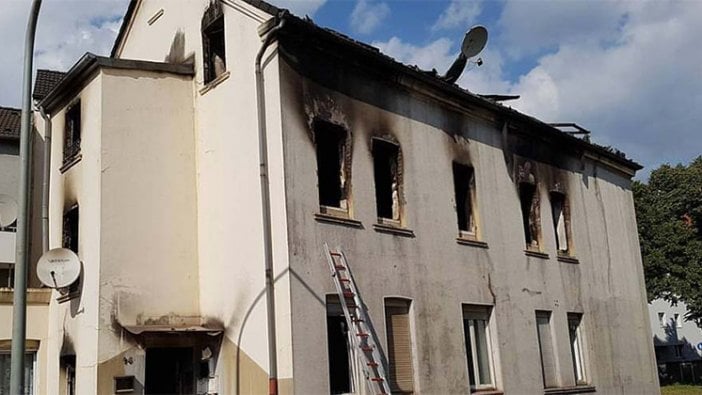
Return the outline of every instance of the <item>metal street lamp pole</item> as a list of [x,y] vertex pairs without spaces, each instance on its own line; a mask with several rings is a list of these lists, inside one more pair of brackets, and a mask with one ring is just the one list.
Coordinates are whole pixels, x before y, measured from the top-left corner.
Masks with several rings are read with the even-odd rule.
[[14,280],[13,305],[13,325],[11,355],[11,365],[10,394],[24,394],[24,370],[26,327],[26,303],[28,256],[29,180],[30,158],[31,97],[31,84],[33,65],[33,57],[36,25],[41,4],[41,0],[33,0],[30,12],[25,39],[23,87],[20,140],[20,171],[16,244],[16,254]]

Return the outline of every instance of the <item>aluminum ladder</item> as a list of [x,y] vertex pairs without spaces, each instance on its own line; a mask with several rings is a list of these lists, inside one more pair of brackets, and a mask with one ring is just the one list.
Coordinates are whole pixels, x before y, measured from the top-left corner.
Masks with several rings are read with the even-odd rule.
[[350,272],[346,258],[340,249],[331,250],[325,242],[324,247],[333,280],[336,288],[347,325],[352,332],[353,346],[360,350],[363,357],[362,366],[370,393],[381,395],[390,395],[390,391],[384,364],[379,347],[374,339],[372,324],[357,291],[356,285]]

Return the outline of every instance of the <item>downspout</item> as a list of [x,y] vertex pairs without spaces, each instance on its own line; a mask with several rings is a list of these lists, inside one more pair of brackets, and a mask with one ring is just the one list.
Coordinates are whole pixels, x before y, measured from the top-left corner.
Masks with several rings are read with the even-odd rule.
[[285,22],[284,13],[276,17],[278,24],[268,32],[256,57],[255,64],[259,142],[260,176],[260,182],[262,201],[262,212],[264,244],[266,293],[268,346],[269,362],[269,395],[278,395],[277,355],[276,326],[275,318],[274,281],[272,247],[271,215],[270,192],[268,172],[268,159],[264,80],[261,62],[265,51],[273,41],[277,32],[283,28]]
[[36,26],[42,0],[33,0],[30,10],[25,39],[21,122],[20,137],[20,172],[18,198],[18,212],[16,238],[16,248],[15,271],[13,289],[13,317],[11,351],[11,365],[9,394],[25,394],[24,381],[27,299],[28,246],[29,192],[30,169],[31,105],[31,87]]
[[45,112],[43,107],[38,107],[40,114],[44,121],[45,128],[44,135],[43,171],[42,176],[42,199],[41,214],[42,236],[42,252],[46,253],[49,249],[49,203],[50,171],[52,122],[50,117]]

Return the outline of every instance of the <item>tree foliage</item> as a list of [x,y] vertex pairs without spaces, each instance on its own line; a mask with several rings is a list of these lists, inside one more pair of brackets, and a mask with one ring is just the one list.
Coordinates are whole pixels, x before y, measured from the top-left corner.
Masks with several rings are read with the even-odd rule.
[[663,298],[674,303],[681,301],[687,304],[689,310],[687,318],[702,324],[702,155],[686,166],[680,164],[676,166],[664,165],[651,172],[648,183],[634,182],[633,188],[644,269],[649,301],[658,298]]

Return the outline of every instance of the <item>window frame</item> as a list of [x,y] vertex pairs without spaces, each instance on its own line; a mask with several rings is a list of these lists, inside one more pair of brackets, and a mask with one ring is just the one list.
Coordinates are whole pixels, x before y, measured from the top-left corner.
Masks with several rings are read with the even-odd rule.
[[[328,121],[320,119],[315,119],[312,125],[312,133],[314,141],[317,179],[317,199],[320,213],[342,218],[352,218],[352,168],[351,164],[352,160],[352,137],[350,131],[346,128],[338,124]],[[321,138],[321,134],[335,134],[337,144],[339,167],[338,171],[334,177],[338,179],[339,187],[338,185],[339,202],[338,206],[324,204],[322,185],[322,174],[325,174],[321,169],[324,164],[321,160],[321,153],[323,147],[320,146]]]
[[62,160],[63,166],[67,166],[78,158],[81,152],[82,132],[82,107],[80,98],[79,98],[66,107],[64,115],[63,155]]
[[[202,50],[203,80],[204,85],[208,85],[216,81],[227,73],[226,48],[226,29],[223,8],[219,0],[210,0],[209,4],[205,10],[202,17],[201,24]],[[215,69],[214,58],[213,60],[214,51],[211,50],[213,29],[222,29],[222,50],[223,54],[222,61],[224,65],[224,69],[221,74],[217,75]]]
[[[476,179],[475,168],[467,164],[454,161],[452,163],[452,169],[456,217],[458,229],[458,237],[469,240],[480,241],[480,230],[478,216],[477,200]],[[461,224],[461,216],[467,213],[460,213],[459,190],[459,176],[468,175],[467,186],[466,191],[461,193],[461,196],[464,192],[469,201],[470,207],[464,207],[464,211],[469,210],[469,218],[465,219],[467,229],[462,229]],[[465,202],[462,203],[465,206]]]
[[[586,385],[589,381],[588,377],[587,360],[585,353],[586,347],[584,336],[582,330],[583,314],[579,313],[567,313],[567,319],[569,335],[569,341],[574,377],[576,385]],[[573,331],[573,325],[576,329]]]
[[337,294],[326,295],[325,306],[325,327],[327,330],[326,342],[327,340],[327,354],[329,361],[328,371],[330,388],[329,389],[331,394],[338,394],[332,391],[331,384],[331,345],[329,342],[329,329],[330,317],[341,317],[347,325],[346,332],[346,343],[348,363],[348,368],[349,392],[345,392],[340,394],[353,394],[357,392],[360,387],[359,382],[359,373],[358,358],[354,341],[352,328],[348,326],[344,312]]
[[[572,231],[571,230],[571,217],[569,199],[569,195],[562,191],[556,190],[549,191],[549,201],[551,205],[551,212],[556,252],[558,256],[573,257],[574,255]],[[560,240],[559,231],[559,222],[557,217],[556,219],[556,207],[555,202],[560,202],[560,216],[562,219],[563,234],[565,238],[565,249],[560,248],[562,241]]]
[[[385,297],[383,302],[385,324],[386,346],[385,350],[387,350],[386,354],[388,365],[387,377],[389,386],[393,394],[397,393],[401,394],[414,393],[418,392],[416,383],[417,375],[415,363],[415,357],[416,353],[413,329],[413,321],[412,317],[413,303],[411,299],[400,297]],[[407,330],[409,338],[409,355],[411,382],[412,389],[408,391],[399,390],[396,374],[392,368],[394,361],[391,361],[391,336],[394,340],[394,335],[390,336],[391,321],[389,311],[393,309],[403,309],[407,317]],[[393,333],[396,331],[393,326]]]
[[[373,177],[374,193],[377,223],[383,225],[402,227],[404,220],[404,203],[403,199],[404,193],[404,188],[402,156],[402,150],[400,144],[394,138],[388,137],[375,136],[371,138],[371,155],[373,162]],[[381,146],[385,146],[387,150],[394,150],[391,162],[388,167],[390,171],[388,179],[393,180],[396,185],[394,190],[391,181],[390,190],[390,203],[391,217],[382,216],[380,212],[381,210],[380,197],[383,191],[379,191],[379,178],[383,175],[379,173],[379,162],[377,150],[383,149]],[[394,209],[393,205],[396,205],[397,216],[395,216]],[[392,172],[392,166],[394,163],[395,169],[394,175]]]
[[[495,364],[492,334],[490,329],[493,306],[464,304],[462,306],[463,314],[464,342],[469,339],[470,343],[470,356],[468,353],[468,343],[465,344],[466,366],[471,365],[476,383],[471,382],[470,374],[470,370],[468,371],[469,385],[471,393],[483,390],[492,390],[497,388]],[[480,384],[483,380],[480,374],[479,359],[475,334],[476,328],[476,321],[484,321],[484,334],[487,350],[489,377],[490,383],[486,384]],[[469,333],[465,334],[466,320],[468,324]]]
[[[553,321],[553,312],[546,310],[537,310],[535,313],[535,319],[538,345],[543,383],[545,389],[556,388],[560,387],[560,379],[558,373],[558,364],[556,344],[554,340]],[[550,355],[548,355],[551,360],[553,368],[553,372],[548,372],[553,374],[553,377],[549,377],[547,381],[546,366],[544,362],[545,348],[541,338],[548,341],[550,346]],[[547,321],[548,334],[541,334],[539,319],[544,317]]]

